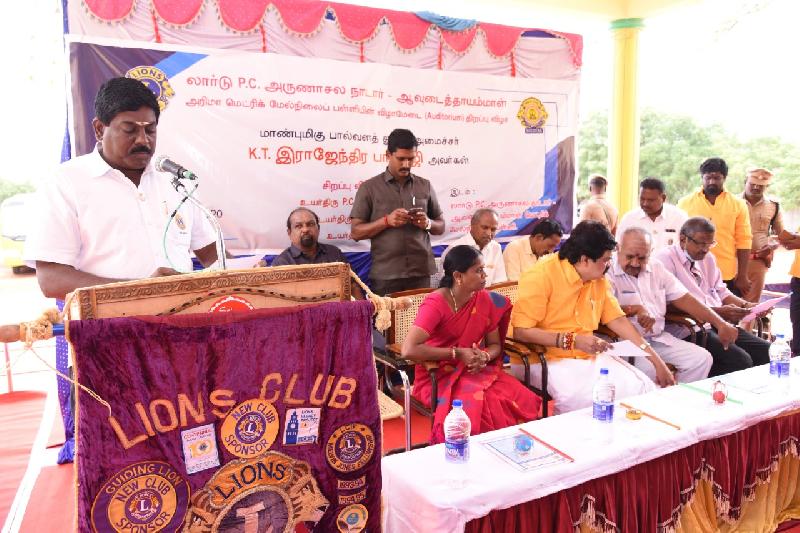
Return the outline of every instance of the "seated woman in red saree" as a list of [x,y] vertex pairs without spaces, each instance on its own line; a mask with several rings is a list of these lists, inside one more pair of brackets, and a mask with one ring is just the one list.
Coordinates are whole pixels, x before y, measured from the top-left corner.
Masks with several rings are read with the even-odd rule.
[[[461,399],[464,410],[470,418],[472,435],[525,422],[538,418],[541,399],[502,369],[502,347],[510,316],[511,305],[507,298],[485,290],[484,264],[480,252],[472,246],[461,245],[453,248],[446,256],[440,288],[428,295],[423,302],[402,346],[403,357],[414,361],[438,361],[436,373],[438,396],[430,444],[444,442],[443,423],[454,399]],[[415,368],[414,397],[429,406],[431,398],[431,381],[425,366],[418,364]]]

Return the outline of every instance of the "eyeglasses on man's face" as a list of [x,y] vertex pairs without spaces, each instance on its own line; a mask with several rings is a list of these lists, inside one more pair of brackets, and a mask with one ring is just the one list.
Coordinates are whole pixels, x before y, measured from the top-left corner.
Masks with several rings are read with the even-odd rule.
[[708,249],[713,248],[717,245],[717,241],[715,240],[710,241],[712,242],[704,242],[696,240],[690,236],[686,235],[686,238],[692,242],[696,245],[702,248],[706,248]]

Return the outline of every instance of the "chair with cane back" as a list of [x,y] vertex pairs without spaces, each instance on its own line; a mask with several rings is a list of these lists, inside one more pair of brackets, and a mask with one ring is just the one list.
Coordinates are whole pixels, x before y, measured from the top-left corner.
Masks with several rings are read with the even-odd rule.
[[[411,450],[411,408],[432,419],[436,409],[437,387],[435,371],[438,366],[434,363],[423,363],[428,370],[432,385],[432,405],[427,406],[411,396],[411,385],[408,372],[413,372],[417,362],[402,358],[401,353],[402,344],[415,319],[420,306],[427,295],[435,289],[415,289],[391,294],[393,298],[406,299],[409,304],[406,308],[393,310],[391,324],[387,332],[387,342],[384,354],[374,349],[373,353],[376,361],[383,369],[384,387],[390,397],[397,401],[402,401],[406,415],[405,420],[405,450]],[[393,373],[397,374],[400,378],[401,383],[396,385],[392,382]]]

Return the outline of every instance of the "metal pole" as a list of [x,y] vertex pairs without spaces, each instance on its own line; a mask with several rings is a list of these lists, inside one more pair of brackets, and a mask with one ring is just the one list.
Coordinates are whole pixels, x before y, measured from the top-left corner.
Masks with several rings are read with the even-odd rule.
[[13,392],[13,380],[11,370],[9,349],[8,348],[8,343],[4,343],[4,347],[5,359],[7,375],[7,383],[8,393]]

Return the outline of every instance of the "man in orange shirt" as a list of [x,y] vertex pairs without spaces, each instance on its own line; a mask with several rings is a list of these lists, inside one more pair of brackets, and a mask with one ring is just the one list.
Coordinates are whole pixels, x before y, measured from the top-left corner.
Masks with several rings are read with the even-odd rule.
[[[645,351],[655,370],[656,382],[662,386],[675,384],[674,378],[663,361],[628,320],[613,295],[610,284],[604,275],[608,269],[616,242],[606,227],[599,221],[583,221],[576,226],[557,254],[544,257],[522,275],[519,282],[518,297],[511,316],[514,339],[546,346],[548,362],[548,391],[555,400],[554,412],[561,413],[592,405],[592,384],[597,380],[601,366],[609,369],[609,378],[615,385],[618,399],[655,390],[655,384],[644,373],[615,356],[602,353],[612,349],[611,344],[593,334],[600,324],[604,324],[620,337],[631,341]],[[531,367],[531,384],[539,385],[541,377],[539,364]]]
[[744,200],[731,194],[724,190],[724,185],[728,172],[728,166],[722,158],[709,158],[700,165],[699,170],[702,181],[702,188],[684,197],[678,203],[678,207],[682,209],[691,217],[701,216],[711,220],[716,228],[717,246],[711,250],[716,259],[723,279],[731,291],[740,295],[749,292],[751,283],[748,277],[748,266],[752,243],[752,235],[748,209]]

